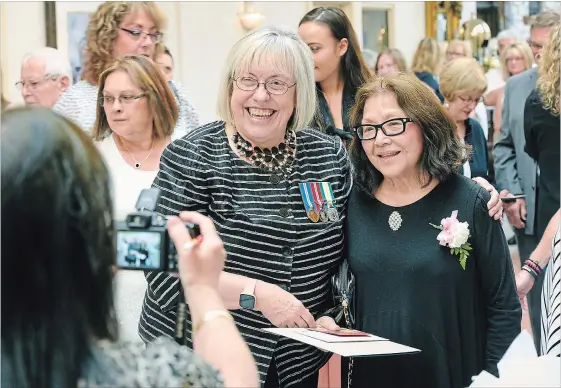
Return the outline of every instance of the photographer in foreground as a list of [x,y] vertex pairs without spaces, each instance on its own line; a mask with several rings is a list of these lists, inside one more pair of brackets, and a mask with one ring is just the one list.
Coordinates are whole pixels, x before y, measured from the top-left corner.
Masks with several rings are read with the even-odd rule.
[[118,330],[113,303],[113,280],[115,260],[114,228],[108,171],[92,141],[76,125],[46,109],[20,108],[3,114],[1,126],[2,234],[2,358],[1,387],[91,387],[130,386],[249,387],[258,385],[256,366],[246,345],[239,334],[218,293],[217,286],[226,253],[211,221],[198,213],[181,213],[183,221],[199,224],[202,238],[192,242],[187,230],[179,218],[174,217],[168,221],[168,231],[179,253],[179,273],[189,307],[199,326],[193,336],[195,352],[178,345],[170,339],[160,338],[146,348],[118,342]]

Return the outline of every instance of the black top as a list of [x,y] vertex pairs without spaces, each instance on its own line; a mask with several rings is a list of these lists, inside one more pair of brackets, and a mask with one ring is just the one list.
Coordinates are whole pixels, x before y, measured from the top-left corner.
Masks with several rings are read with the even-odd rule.
[[[355,312],[357,328],[421,350],[418,354],[387,357],[355,359],[353,385],[360,387],[373,386],[399,388],[421,387],[442,388],[468,387],[472,377],[484,370],[497,374],[496,364],[520,331],[521,313],[508,246],[499,221],[495,221],[488,216],[487,201],[491,198],[488,192],[468,178],[455,174],[424,197],[413,204],[397,208],[385,205],[355,184],[349,198],[348,211],[348,258],[350,267],[356,278]],[[440,246],[437,237],[440,231],[428,224],[440,225],[442,219],[450,216],[454,210],[458,210],[458,220],[469,224],[473,250],[467,260],[466,269],[462,269],[458,256],[452,255],[448,247]],[[398,211],[402,218],[401,227],[396,231],[390,229],[388,221],[393,211]]]
[[[483,130],[478,121],[471,118],[468,118],[465,122],[466,130],[466,134],[464,139],[465,143],[472,146],[472,154],[469,161],[471,173],[471,178],[480,177],[487,179],[488,173],[488,167],[487,163],[488,159],[488,153],[487,144]],[[463,165],[460,168],[460,173],[463,174]]]
[[427,72],[415,72],[415,75],[422,81],[433,89],[442,104],[444,102],[444,98],[441,92],[440,91],[438,82],[433,75]]
[[[296,133],[296,158],[288,180],[252,165],[239,158],[230,148],[223,122],[214,122],[198,128],[170,144],[162,154],[159,171],[153,185],[161,190],[157,211],[168,216],[184,210],[197,211],[212,218],[228,254],[225,266],[227,272],[250,277],[276,285],[296,296],[317,320],[333,306],[329,279],[341,260],[343,248],[343,224],[346,213],[346,205],[352,182],[348,157],[340,139],[309,129]],[[256,362],[262,383],[274,354],[282,387],[294,384],[316,373],[331,355],[314,347],[260,330],[273,326],[261,312],[240,309],[230,311]],[[173,336],[178,294],[178,279],[159,272],[148,272],[148,286],[139,324],[139,332],[142,339],[149,342],[161,335]],[[299,182],[328,182],[332,184],[339,220],[314,223],[308,219],[300,192]],[[186,330],[187,345],[191,347],[191,317],[187,313]]]
[[328,104],[324,96],[319,83],[316,83],[317,107],[317,113],[312,124],[312,127],[328,134],[340,137],[344,142],[346,146],[350,145],[350,140],[352,140],[353,132],[350,123],[350,118],[349,116],[355,101],[355,97],[357,89],[347,84],[344,86],[342,100],[342,112],[343,128],[337,128],[334,122],[333,116],[331,112]]
[[560,116],[554,116],[544,108],[538,91],[534,90],[526,100],[524,112],[525,152],[537,161],[539,169],[538,185],[539,189],[539,195],[537,203],[537,224],[538,236],[542,236],[551,218],[559,208],[560,202]]

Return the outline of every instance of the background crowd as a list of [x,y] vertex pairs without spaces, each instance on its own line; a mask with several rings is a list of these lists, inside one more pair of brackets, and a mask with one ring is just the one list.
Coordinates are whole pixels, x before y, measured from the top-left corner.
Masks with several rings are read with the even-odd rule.
[[[303,15],[296,30],[272,26],[251,31],[230,48],[216,97],[219,121],[202,123],[185,87],[174,80],[174,58],[165,45],[166,16],[154,2],[107,2],[100,5],[88,24],[82,78],[73,85],[70,66],[58,50],[46,46],[22,57],[19,87],[26,106],[11,104],[2,97],[2,313],[2,386],[136,386],[207,386],[318,387],[330,385],[322,374],[334,367],[344,385],[365,387],[375,380],[382,386],[465,387],[482,369],[497,375],[497,363],[522,328],[531,331],[538,352],[560,356],[561,329],[559,196],[560,166],[560,15],[549,10],[530,17],[527,40],[506,29],[497,35],[501,68],[486,71],[466,40],[453,40],[445,44],[427,36],[420,40],[410,65],[395,46],[377,53],[363,52],[350,20],[339,7],[318,7]],[[336,330],[350,322],[336,321],[333,276],[340,272],[344,262],[356,279],[352,309],[353,327],[423,350],[417,355],[339,361],[320,349],[262,331],[270,327],[320,327]],[[168,230],[179,255],[180,273],[115,271],[114,223],[135,210],[139,192],[152,186],[161,190],[157,212],[169,217]],[[456,243],[430,225],[466,221],[470,231],[456,248],[468,249],[459,258],[448,250]],[[200,224],[203,237],[192,242],[179,218]],[[510,248],[505,233],[507,226],[515,231]],[[43,233],[29,234],[30,224]]]

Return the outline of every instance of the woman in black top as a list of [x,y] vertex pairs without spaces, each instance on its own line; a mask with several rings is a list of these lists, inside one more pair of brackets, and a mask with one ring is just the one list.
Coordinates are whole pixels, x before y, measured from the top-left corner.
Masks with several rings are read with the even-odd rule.
[[[485,370],[497,374],[497,363],[520,331],[521,311],[516,292],[509,250],[499,221],[490,219],[487,210],[488,193],[472,181],[455,172],[466,161],[470,146],[463,145],[455,134],[455,125],[428,89],[412,76],[402,74],[374,80],[359,90],[351,118],[358,135],[351,144],[350,153],[356,173],[355,184],[349,198],[347,235],[349,265],[356,278],[355,310],[357,328],[422,350],[418,354],[395,357],[355,358],[351,383],[358,387],[376,386],[399,388],[405,387],[462,388],[470,385],[471,377]],[[451,248],[462,248],[461,252],[452,252]],[[447,226],[445,230],[437,229],[442,223]]]
[[314,56],[315,74],[318,110],[314,119],[312,126],[326,133],[339,136],[347,143],[352,139],[352,129],[349,123],[349,114],[354,104],[355,95],[358,88],[371,79],[371,73],[363,58],[356,34],[349,19],[341,9],[333,7],[319,7],[308,12],[299,23],[298,33],[311,49]]
[[524,126],[526,142],[525,151],[537,161],[539,169],[538,185],[539,195],[537,210],[537,220],[538,236],[542,235],[550,219],[559,208],[560,202],[560,83],[560,48],[559,27],[555,27],[552,31],[548,42],[545,47],[538,68],[539,77],[537,83],[537,88],[529,96],[526,101],[524,113]]
[[467,162],[462,165],[459,172],[468,178],[475,177],[487,178],[488,172],[488,150],[484,133],[478,121],[469,117],[482,97],[483,93],[487,87],[487,81],[481,65],[473,58],[459,58],[448,62],[443,68],[440,74],[440,88],[445,99],[444,107],[456,125],[456,133],[464,143],[470,145],[472,150],[471,155]]

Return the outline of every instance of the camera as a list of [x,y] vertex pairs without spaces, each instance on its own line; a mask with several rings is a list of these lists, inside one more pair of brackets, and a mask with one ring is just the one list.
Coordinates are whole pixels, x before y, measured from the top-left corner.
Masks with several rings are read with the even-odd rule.
[[[166,217],[155,212],[161,190],[154,188],[143,190],[139,196],[136,206],[137,211],[127,215],[125,221],[116,221],[116,234],[117,268],[128,270],[146,270],[155,271],[178,272],[178,261],[176,248],[169,236],[166,227],[167,222]],[[184,223],[192,239],[200,235],[200,230],[197,224]]]

